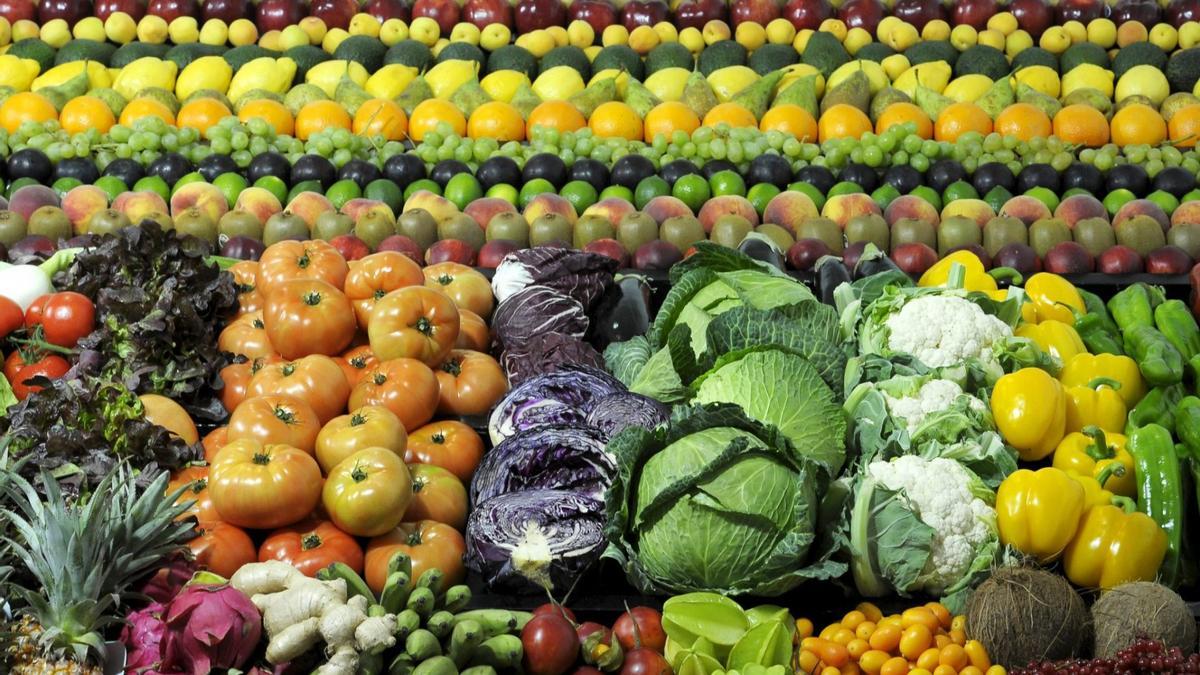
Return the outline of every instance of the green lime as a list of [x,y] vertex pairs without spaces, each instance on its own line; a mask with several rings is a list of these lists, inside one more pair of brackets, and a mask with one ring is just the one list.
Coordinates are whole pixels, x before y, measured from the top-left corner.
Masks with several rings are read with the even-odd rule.
[[999,213],[1004,205],[1013,195],[1003,186],[997,185],[990,190],[984,197],[984,201],[988,204],[995,213]]
[[600,200],[611,198],[617,198],[622,199],[632,204],[634,197],[633,192],[624,186],[616,185],[610,185],[603,190],[599,195]]
[[259,178],[254,184],[255,187],[259,187],[267,190],[273,194],[282,204],[288,199],[288,188],[284,180],[276,176],[269,175]]
[[409,184],[405,189],[403,195],[405,202],[415,193],[422,190],[428,191],[440,196],[442,192],[440,185],[431,179],[426,178],[415,181]]
[[119,195],[128,190],[128,186],[119,178],[115,176],[103,176],[96,181],[95,185],[107,193],[110,203]]
[[810,183],[801,182],[797,182],[789,185],[787,190],[801,192],[807,195],[813,202],[818,212],[822,209],[826,200],[826,196],[814,185]]
[[746,187],[743,179],[739,174],[731,170],[725,170],[715,173],[709,180],[710,187],[713,196],[723,196],[728,195],[745,196],[746,192]]
[[1084,189],[1079,187],[1074,187],[1065,191],[1062,195],[1062,200],[1065,200],[1070,197],[1078,195],[1091,195],[1091,193]]
[[145,176],[138,180],[133,187],[134,191],[149,191],[157,193],[165,201],[169,199],[171,193],[169,188],[164,179],[159,176]]
[[18,189],[27,185],[35,185],[39,184],[36,179],[29,177],[23,177],[15,180],[7,186],[6,197],[11,198],[11,195],[17,191]]
[[933,206],[939,213],[942,208],[942,201],[940,196],[933,188],[923,185],[913,189],[909,194],[922,198]]
[[681,177],[677,180],[672,189],[672,195],[686,204],[694,214],[699,212],[703,205],[711,196],[711,190],[708,182],[701,176],[694,174],[689,174]]
[[883,210],[895,199],[900,196],[900,192],[892,184],[886,184],[876,189],[871,195],[872,199],[876,202],[880,209]]
[[72,177],[62,177],[55,181],[51,187],[60,197],[62,196],[71,189],[82,184],[82,182],[76,178]]
[[1040,201],[1053,213],[1059,204],[1059,198],[1054,192],[1047,188],[1041,186],[1028,189],[1025,193],[1026,196],[1031,196]]
[[453,203],[462,211],[470,202],[483,196],[483,190],[477,179],[470,173],[463,172],[455,175],[447,182],[444,191],[444,196]]
[[1186,203],[1192,201],[1200,201],[1200,189],[1195,189],[1185,194],[1180,200],[1181,203]]
[[1114,216],[1124,204],[1136,198],[1133,192],[1125,188],[1121,188],[1112,191],[1103,199],[1103,203],[1110,216]]
[[218,175],[212,184],[222,191],[226,198],[229,208],[233,207],[242,191],[247,187],[247,182],[243,176],[237,173],[229,172]]
[[285,200],[282,200],[285,206],[293,200],[298,195],[303,192],[315,192],[319,194],[323,194],[323,189],[321,183],[315,180],[309,180],[300,182],[292,186],[287,195]]
[[949,204],[954,201],[966,199],[978,199],[978,193],[970,183],[961,180],[956,181],[945,188],[942,195],[943,203]]
[[1162,190],[1157,190],[1145,197],[1149,200],[1160,206],[1169,217],[1181,202],[1170,193]]
[[864,191],[862,187],[856,183],[851,181],[841,181],[832,186],[828,192],[828,198],[842,195],[863,193]]
[[344,204],[352,199],[361,197],[361,190],[356,182],[350,179],[343,179],[335,182],[326,190],[325,194],[326,198],[330,201],[335,209],[340,211]]
[[751,187],[747,193],[747,198],[761,217],[767,205],[772,199],[781,192],[775,185],[768,183],[760,183]]
[[596,202],[598,198],[598,194],[593,185],[589,182],[581,180],[575,180],[567,183],[560,191],[560,195],[569,201],[575,209],[576,214],[582,214],[584,210]]
[[404,201],[402,191],[396,183],[390,180],[381,178],[368,183],[363,192],[363,196],[369,199],[380,201],[388,205],[392,209],[393,213],[401,213]]
[[171,191],[172,195],[183,186],[195,182],[204,182],[205,180],[202,174],[197,171],[193,171],[193,172],[186,174],[182,177],[172,186]]
[[641,210],[653,197],[669,195],[671,191],[670,185],[662,178],[656,175],[652,175],[643,179],[637,184],[634,195],[634,202],[636,209]]
[[524,184],[519,193],[519,208],[524,209],[531,200],[539,194],[548,193],[556,194],[556,190],[551,182],[542,178],[534,178]]
[[488,189],[486,196],[504,199],[515,206],[519,200],[519,194],[517,190],[514,186],[504,183],[494,185]]

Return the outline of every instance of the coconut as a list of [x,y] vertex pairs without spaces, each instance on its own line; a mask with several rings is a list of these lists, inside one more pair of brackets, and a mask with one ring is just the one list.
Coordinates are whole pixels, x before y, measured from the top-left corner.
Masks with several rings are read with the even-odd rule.
[[1089,635],[1089,617],[1083,600],[1062,576],[1032,568],[1002,568],[995,571],[972,595],[968,604],[966,631],[973,638],[982,642],[993,662],[1011,668],[1045,660],[1058,660],[1082,655]]
[[1139,638],[1147,638],[1164,643],[1164,650],[1177,646],[1187,654],[1195,649],[1197,637],[1196,622],[1184,600],[1175,592],[1159,584],[1151,582],[1133,582],[1118,586],[1104,593],[1092,608],[1095,636],[1095,657],[1108,658],[1136,642]]

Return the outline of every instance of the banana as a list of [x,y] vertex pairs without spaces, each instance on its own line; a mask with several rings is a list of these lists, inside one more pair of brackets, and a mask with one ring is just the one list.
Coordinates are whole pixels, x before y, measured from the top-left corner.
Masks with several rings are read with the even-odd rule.
[[483,665],[485,666],[475,666],[461,671],[460,675],[497,675],[496,669],[490,666]]
[[335,562],[318,572],[317,578],[321,580],[330,581],[337,579],[345,580],[349,596],[360,595],[374,603],[376,598],[364,580],[354,570],[344,563],[340,562]]
[[454,620],[455,624],[468,620],[477,621],[481,626],[487,638],[513,632],[519,632],[528,618],[522,619],[523,613],[500,609],[481,609],[456,614]]
[[430,616],[426,623],[426,628],[441,640],[450,635],[455,626],[454,621],[454,615],[447,611],[442,610],[434,613]]
[[381,675],[383,672],[383,660],[381,655],[360,654],[357,671],[358,675]]
[[368,617],[381,617],[386,615],[390,613],[381,605],[377,604],[373,604],[369,606],[367,613]]
[[405,653],[412,658],[414,662],[418,663],[435,656],[441,655],[442,651],[438,639],[429,631],[422,629],[418,629],[409,634],[405,642]]
[[388,570],[389,575],[396,572],[402,572],[410,577],[412,573],[411,558],[406,554],[402,552],[396,552],[389,561]]
[[380,604],[384,606],[388,612],[395,614],[404,609],[409,595],[409,575],[400,571],[389,573],[380,596]]
[[444,573],[439,569],[435,568],[431,568],[424,571],[417,580],[416,587],[421,588],[428,588],[434,590],[439,589],[444,578]]
[[413,610],[406,609],[396,614],[396,630],[395,634],[398,640],[404,640],[409,634],[421,627],[421,620],[419,615]]
[[458,612],[466,608],[470,601],[471,597],[471,592],[469,587],[463,584],[450,587],[446,592],[444,596],[444,608],[448,611],[452,613]]
[[388,675],[411,675],[415,667],[413,660],[406,653],[402,653],[395,657],[389,666]]
[[490,638],[479,644],[474,653],[470,662],[471,666],[480,665],[490,666],[499,670],[516,668],[520,666],[523,655],[523,649],[521,639],[515,635],[504,634]]
[[449,645],[448,655],[460,669],[467,664],[477,648],[483,641],[483,630],[479,623],[468,619],[454,626]]
[[458,675],[458,670],[452,660],[444,656],[439,656],[427,660],[423,662],[413,671],[413,675]]
[[406,607],[415,611],[424,619],[428,617],[433,611],[436,600],[434,592],[428,588],[424,587],[420,587],[415,589],[410,593],[406,603]]

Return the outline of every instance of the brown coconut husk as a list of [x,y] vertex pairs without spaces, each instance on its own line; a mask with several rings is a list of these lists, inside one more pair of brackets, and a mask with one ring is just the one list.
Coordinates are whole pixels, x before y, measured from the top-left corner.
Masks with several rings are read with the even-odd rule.
[[1162,642],[1165,649],[1178,646],[1187,655],[1195,650],[1197,637],[1196,622],[1184,600],[1175,592],[1159,584],[1151,582],[1133,582],[1118,586],[1103,593],[1091,609],[1095,633],[1094,653],[1097,658],[1108,658],[1136,642],[1141,637]]
[[1010,668],[1024,666],[1032,662],[1064,659],[1082,655],[1090,644],[1090,618],[1083,599],[1062,576],[1034,568],[1000,568],[972,594],[968,604],[966,632],[973,638],[982,642],[993,662]]

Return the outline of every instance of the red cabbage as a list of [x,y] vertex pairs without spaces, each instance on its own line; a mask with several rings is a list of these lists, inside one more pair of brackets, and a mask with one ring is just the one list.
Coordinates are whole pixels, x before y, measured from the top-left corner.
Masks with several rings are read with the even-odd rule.
[[576,337],[559,333],[547,333],[542,335],[535,336],[523,343],[514,345],[503,352],[500,361],[511,386],[516,386],[533,376],[554,371],[566,364],[578,364],[600,369],[604,368],[603,356],[590,344]]
[[522,430],[540,426],[556,424],[585,426],[587,421],[587,416],[598,401],[612,394],[627,391],[623,384],[604,371],[586,366],[564,365],[559,370],[531,378],[510,390],[494,409],[489,419],[489,435],[494,445]]
[[546,286],[531,286],[511,295],[497,306],[492,318],[492,329],[495,342],[502,349],[522,344],[536,336],[548,333],[558,333],[579,338],[585,335],[590,324],[585,308],[579,301],[566,294]]
[[482,504],[500,495],[513,492],[544,489],[569,490],[590,497],[601,498],[615,475],[616,466],[614,458],[605,451],[606,440],[593,428],[578,426],[547,426],[523,431],[505,440],[484,456],[471,482],[471,500],[473,504]]
[[538,247],[519,250],[508,254],[496,268],[492,282],[493,291],[498,301],[503,302],[511,295],[530,286],[538,285],[552,288],[572,297],[589,310],[595,301],[603,295],[613,280],[613,275],[617,268],[617,262],[606,256],[564,248]]
[[620,392],[607,397],[594,406],[587,418],[587,423],[599,431],[606,440],[626,428],[636,426],[651,430],[667,421],[670,415],[669,408],[657,400],[632,392]]

